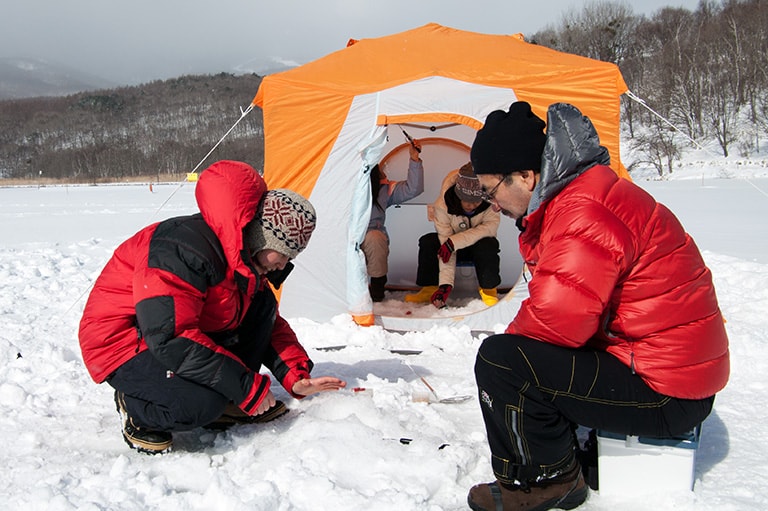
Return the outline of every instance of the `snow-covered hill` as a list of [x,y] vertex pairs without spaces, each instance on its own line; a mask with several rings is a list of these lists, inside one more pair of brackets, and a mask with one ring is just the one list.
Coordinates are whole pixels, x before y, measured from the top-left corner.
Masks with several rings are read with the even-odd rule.
[[[0,188],[0,406],[0,433],[4,446],[0,464],[6,479],[0,491],[3,510],[304,510],[433,511],[466,509],[466,493],[472,484],[493,479],[478,402],[473,398],[458,405],[420,402],[427,390],[419,376],[426,378],[440,398],[475,394],[472,366],[481,338],[462,328],[436,327],[426,331],[395,334],[377,327],[361,328],[343,314],[322,325],[298,317],[289,319],[316,364],[315,374],[339,375],[352,387],[365,387],[370,393],[341,392],[316,396],[297,402],[278,392],[292,410],[287,416],[267,425],[238,427],[221,434],[200,429],[175,436],[174,452],[153,458],[129,450],[122,440],[109,386],[93,384],[83,366],[75,332],[88,288],[118,243],[149,222],[194,211],[193,184],[179,185],[148,185],[28,188]],[[731,342],[732,376],[705,425],[696,463],[694,491],[665,494],[648,487],[643,495],[606,496],[594,492],[581,510],[706,510],[761,511],[768,508],[768,492],[764,480],[768,446],[768,427],[760,408],[768,387],[768,197],[768,175],[763,166],[733,162],[721,166],[716,158],[697,155],[666,181],[635,180],[675,211],[700,245],[706,262],[712,270]],[[400,355],[390,350],[403,348],[421,350],[420,355]],[[321,351],[321,347],[347,345],[342,351]],[[157,213],[159,206],[177,190],[172,200]],[[387,306],[397,306],[397,295],[391,295]]]

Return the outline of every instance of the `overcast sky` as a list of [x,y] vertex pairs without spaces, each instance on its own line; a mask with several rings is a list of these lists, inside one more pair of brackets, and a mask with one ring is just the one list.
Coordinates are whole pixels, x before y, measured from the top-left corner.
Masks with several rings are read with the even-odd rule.
[[[0,0],[0,58],[30,57],[72,67],[120,84],[134,84],[194,73],[264,71],[270,59],[301,64],[345,47],[347,40],[377,37],[410,29],[432,22],[460,29],[494,34],[533,33],[560,20],[563,14],[574,8],[578,13],[588,0],[270,0]],[[649,15],[666,6],[696,8],[699,0],[633,0],[630,5],[635,14]]]

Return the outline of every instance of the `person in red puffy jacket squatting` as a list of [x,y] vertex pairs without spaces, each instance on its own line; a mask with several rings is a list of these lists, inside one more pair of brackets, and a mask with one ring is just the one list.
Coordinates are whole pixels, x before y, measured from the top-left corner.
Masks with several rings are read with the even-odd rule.
[[632,182],[617,176],[590,120],[571,104],[557,103],[548,107],[546,123],[534,114],[527,102],[514,102],[507,111],[492,111],[473,142],[470,159],[484,191],[484,199],[501,213],[514,219],[519,229],[519,248],[531,276],[526,299],[504,333],[485,338],[476,356],[475,375],[496,481],[471,487],[467,500],[473,510],[574,509],[586,500],[588,492],[577,455],[578,447],[574,432],[577,425],[629,435],[667,437],[686,433],[710,414],[716,393],[725,387],[729,376],[729,344],[710,273],[693,241],[673,213]]
[[271,377],[259,372],[263,366],[296,400],[321,391],[338,390],[347,384],[332,376],[310,377],[313,364],[288,323],[280,316],[272,287],[279,288],[293,266],[291,261],[307,246],[317,218],[312,203],[289,189],[268,190],[265,181],[249,164],[233,161],[218,161],[202,172],[194,192],[200,213],[167,219],[144,228],[119,246],[98,277],[86,303],[78,331],[85,366],[96,383],[108,382],[115,390],[115,402],[122,421],[122,435],[130,447],[149,454],[166,453],[172,446],[172,433],[204,426],[222,430],[232,425],[269,421],[288,412],[284,403],[276,400],[271,390]]

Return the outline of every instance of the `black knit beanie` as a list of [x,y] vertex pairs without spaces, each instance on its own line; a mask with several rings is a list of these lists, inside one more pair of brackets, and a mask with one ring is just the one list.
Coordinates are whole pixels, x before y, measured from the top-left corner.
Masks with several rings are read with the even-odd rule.
[[472,146],[470,156],[475,174],[509,174],[514,171],[531,170],[539,172],[541,168],[541,162],[546,136],[544,132],[545,122],[533,113],[528,102],[515,102],[510,107],[508,112],[497,110],[490,113],[487,117],[483,128],[478,131]]

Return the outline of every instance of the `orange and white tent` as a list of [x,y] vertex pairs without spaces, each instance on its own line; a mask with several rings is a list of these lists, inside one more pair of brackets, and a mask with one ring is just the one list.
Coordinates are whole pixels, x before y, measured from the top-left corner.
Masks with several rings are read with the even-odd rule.
[[[293,273],[280,290],[282,315],[325,321],[338,314],[350,313],[359,324],[372,324],[376,316],[368,294],[364,257],[359,247],[367,226],[371,207],[369,169],[380,162],[391,180],[404,178],[407,153],[403,131],[422,141],[426,183],[425,193],[398,209],[388,208],[387,226],[391,239],[389,283],[402,288],[413,287],[416,270],[418,236],[433,229],[423,207],[435,200],[444,175],[466,162],[475,133],[491,110],[506,110],[512,102],[524,99],[543,120],[550,103],[571,102],[592,120],[617,172],[628,177],[619,157],[619,97],[628,89],[616,65],[556,51],[525,42],[520,35],[492,35],[462,31],[434,24],[375,39],[351,40],[347,47],[299,67],[264,77],[252,104],[263,109],[265,152],[264,177],[271,188],[289,188],[310,199],[318,212],[317,228],[305,252],[298,259]],[[503,259],[518,262],[515,227],[502,221],[500,232]],[[513,286],[521,273],[519,269],[502,275],[502,285]],[[409,231],[409,238],[401,242],[402,231]],[[506,311],[505,324],[513,317]],[[506,231],[511,240],[501,238]]]

